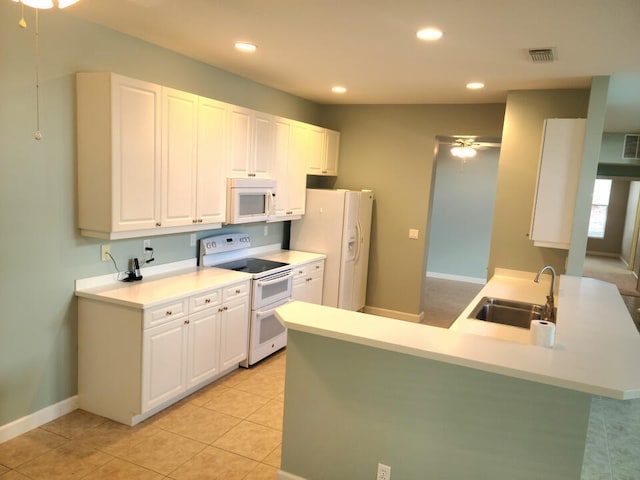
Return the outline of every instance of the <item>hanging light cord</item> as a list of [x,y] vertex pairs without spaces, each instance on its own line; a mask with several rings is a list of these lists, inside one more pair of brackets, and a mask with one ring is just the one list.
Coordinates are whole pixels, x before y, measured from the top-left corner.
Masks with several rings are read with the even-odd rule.
[[36,20],[35,32],[36,62],[36,130],[33,137],[37,140],[42,140],[42,134],[40,130],[40,95],[39,90],[40,86],[39,77],[40,55],[39,34],[39,9],[36,8],[36,12],[35,16]]

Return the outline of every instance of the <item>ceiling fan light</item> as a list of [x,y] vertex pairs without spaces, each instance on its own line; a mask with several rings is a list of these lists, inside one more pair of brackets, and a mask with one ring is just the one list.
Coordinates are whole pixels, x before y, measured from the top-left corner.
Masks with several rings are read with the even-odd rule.
[[471,158],[476,156],[477,152],[475,149],[469,146],[454,146],[450,151],[452,155],[461,158]]
[[22,0],[22,3],[27,6],[38,9],[49,9],[53,7],[54,5],[52,0]]

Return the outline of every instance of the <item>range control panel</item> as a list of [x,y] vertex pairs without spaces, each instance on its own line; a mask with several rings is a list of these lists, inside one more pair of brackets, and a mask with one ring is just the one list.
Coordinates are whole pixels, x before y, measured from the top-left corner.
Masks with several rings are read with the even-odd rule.
[[248,234],[240,233],[236,234],[219,235],[200,239],[200,251],[201,255],[216,254],[227,252],[250,247],[250,238]]

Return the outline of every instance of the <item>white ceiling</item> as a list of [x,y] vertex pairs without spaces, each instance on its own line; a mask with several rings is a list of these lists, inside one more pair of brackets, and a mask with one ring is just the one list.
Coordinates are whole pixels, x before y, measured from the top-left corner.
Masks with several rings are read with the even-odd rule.
[[[592,75],[612,75],[611,101],[617,122],[613,131],[640,131],[640,0],[107,0],[83,0],[65,12],[142,39],[261,83],[319,103],[379,104],[384,103],[482,103],[505,102],[507,90],[589,87]],[[550,64],[535,64],[530,61],[527,49],[554,46],[559,60]],[[439,42],[425,43],[416,38],[416,30],[426,26],[438,26],[445,34]],[[254,54],[239,53],[232,46],[238,40],[254,42],[259,47]],[[480,91],[469,91],[464,86],[471,81],[483,81],[487,87]],[[348,88],[344,95],[331,94],[330,87],[340,84]],[[632,109],[629,105],[629,97],[635,101]]]

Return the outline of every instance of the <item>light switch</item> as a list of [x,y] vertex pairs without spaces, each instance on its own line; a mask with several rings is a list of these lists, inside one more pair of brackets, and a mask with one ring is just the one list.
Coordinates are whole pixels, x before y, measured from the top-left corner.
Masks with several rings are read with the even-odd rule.
[[419,237],[419,230],[417,229],[409,229],[409,238],[412,239],[418,239]]

